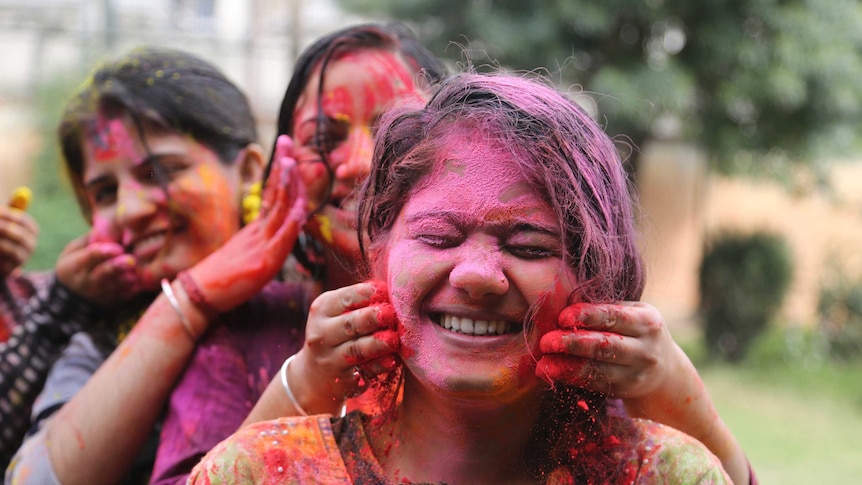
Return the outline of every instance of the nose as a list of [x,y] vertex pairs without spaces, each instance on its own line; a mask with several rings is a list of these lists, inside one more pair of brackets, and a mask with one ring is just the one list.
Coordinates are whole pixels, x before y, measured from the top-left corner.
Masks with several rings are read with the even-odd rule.
[[115,212],[115,220],[118,227],[122,230],[138,228],[146,223],[157,211],[160,199],[164,198],[163,191],[160,187],[141,184],[135,181],[121,183],[118,188],[117,201]]
[[509,290],[509,281],[504,269],[502,254],[497,249],[485,247],[486,248],[475,248],[464,252],[464,256],[459,258],[450,272],[449,281],[452,286],[467,292],[471,298],[478,299],[488,296],[502,296]]
[[346,181],[363,179],[369,172],[373,149],[373,141],[370,128],[363,126],[352,129],[349,137],[349,141],[343,148],[344,150],[343,157],[340,161],[336,159],[335,173],[336,179]]

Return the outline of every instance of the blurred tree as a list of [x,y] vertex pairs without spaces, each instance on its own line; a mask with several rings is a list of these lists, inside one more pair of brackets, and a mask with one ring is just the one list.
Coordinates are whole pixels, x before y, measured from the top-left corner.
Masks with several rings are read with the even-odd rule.
[[793,260],[789,247],[783,237],[765,232],[756,232],[752,234],[721,234],[715,238],[705,252],[699,271],[700,301],[698,307],[704,327],[705,344],[711,357],[738,363],[744,358],[755,339],[762,334],[777,315],[792,280]]
[[825,155],[847,154],[860,148],[862,103],[862,3],[857,0],[685,0],[548,0],[540,2],[509,0],[341,0],[342,6],[363,14],[400,19],[410,24],[433,51],[442,57],[457,61],[467,52],[475,66],[489,61],[518,71],[545,67],[561,86],[578,84],[593,96],[609,133],[627,135],[637,147],[654,137],[696,141],[709,152],[714,169],[733,172],[765,160],[791,162],[818,160]]

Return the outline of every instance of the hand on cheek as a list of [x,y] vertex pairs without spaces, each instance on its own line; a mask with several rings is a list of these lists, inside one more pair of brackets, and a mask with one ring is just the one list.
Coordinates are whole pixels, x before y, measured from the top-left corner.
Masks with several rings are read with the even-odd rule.
[[379,374],[394,370],[400,363],[396,356],[399,346],[394,308],[387,302],[385,285],[366,282],[322,293],[311,305],[307,321],[305,344],[290,367],[290,380],[294,393],[304,409],[313,412],[334,412],[346,398],[354,396],[365,390],[370,380]]
[[544,335],[540,343],[541,358],[537,371],[540,376],[549,380],[578,385],[614,396],[626,398],[646,395],[668,382],[668,373],[674,362],[674,351],[676,347],[657,310],[650,305],[638,302],[620,302],[612,304],[594,304],[580,303],[566,307],[560,314],[559,328]]
[[114,242],[88,242],[91,237],[85,236],[69,243],[58,259],[56,270],[58,280],[79,296],[100,306],[109,307],[133,297],[140,291],[140,283],[137,272],[137,265],[133,256],[124,253],[122,246]]
[[306,200],[305,188],[297,173],[296,161],[288,156],[277,156],[289,151],[290,138],[280,136],[272,171],[263,190],[263,207],[260,218],[245,226],[224,244],[187,271],[203,297],[216,312],[226,312],[245,302],[261,290],[276,275],[294,246],[301,227],[306,218]]

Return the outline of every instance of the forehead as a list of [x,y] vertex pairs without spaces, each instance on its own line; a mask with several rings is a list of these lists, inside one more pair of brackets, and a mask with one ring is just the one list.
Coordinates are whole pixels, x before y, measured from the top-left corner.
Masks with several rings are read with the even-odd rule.
[[127,114],[115,117],[108,117],[100,115],[83,132],[84,158],[85,166],[90,166],[94,164],[110,162],[120,158],[138,158],[143,152],[143,144],[136,128]]
[[[348,52],[329,61],[326,68],[323,91],[323,104],[325,111],[348,112],[364,109],[371,111],[383,109],[398,97],[409,94],[421,95],[414,80],[416,74],[398,53],[377,49],[362,49]],[[297,104],[295,112],[299,113],[305,110],[316,110],[319,93],[320,65],[309,79]]]
[[171,153],[192,155],[206,149],[190,136],[170,131],[157,126],[151,122],[142,121],[140,131],[127,114],[114,118],[99,117],[89,129],[85,130],[83,138],[84,174],[103,170],[109,167],[133,167],[144,162],[149,155]]
[[408,199],[407,210],[420,211],[434,207],[442,209],[452,208],[482,215],[486,220],[510,215],[514,217],[538,217],[548,223],[556,221],[555,216],[535,185],[524,174],[515,154],[499,141],[483,137],[480,131],[462,128],[451,130],[439,140],[433,168],[418,184]]

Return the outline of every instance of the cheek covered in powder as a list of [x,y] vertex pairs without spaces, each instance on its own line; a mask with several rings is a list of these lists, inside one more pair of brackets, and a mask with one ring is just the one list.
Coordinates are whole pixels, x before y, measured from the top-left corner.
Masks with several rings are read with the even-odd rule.
[[172,212],[193,221],[198,220],[200,224],[192,224],[192,229],[195,237],[201,240],[206,240],[212,237],[222,239],[224,235],[234,232],[238,222],[238,205],[235,201],[235,196],[230,189],[223,176],[211,167],[202,164],[195,168],[196,177],[185,177],[177,181],[169,187],[170,197],[170,207]]
[[[431,252],[421,250],[421,245],[408,244],[390,252],[388,266],[391,270],[389,277],[389,299],[392,304],[399,322],[398,331],[401,341],[400,352],[402,359],[407,359],[416,355],[419,349],[412,347],[419,343],[417,337],[422,324],[420,310],[422,299],[430,289],[427,283],[437,275],[444,274],[450,262],[443,260],[439,260]],[[423,349],[419,354],[434,355],[439,349]],[[410,247],[407,251],[402,251],[404,247]]]
[[344,86],[340,86],[336,88],[325,92],[324,95],[323,103],[325,111],[343,116],[347,113],[352,113],[354,110],[354,99],[348,88]]

